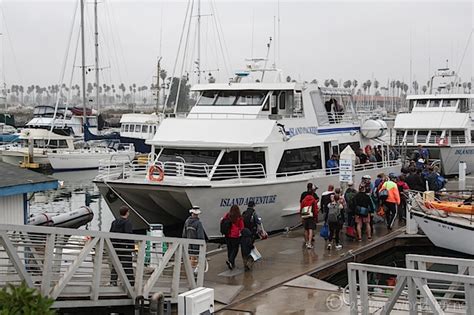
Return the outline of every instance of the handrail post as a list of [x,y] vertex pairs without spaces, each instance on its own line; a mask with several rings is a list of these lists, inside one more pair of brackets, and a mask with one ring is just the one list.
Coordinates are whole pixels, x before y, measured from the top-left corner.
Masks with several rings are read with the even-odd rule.
[[351,263],[348,264],[349,285],[350,305],[349,303],[350,313],[352,315],[357,315],[358,313],[358,303],[357,282],[357,270],[353,267]]

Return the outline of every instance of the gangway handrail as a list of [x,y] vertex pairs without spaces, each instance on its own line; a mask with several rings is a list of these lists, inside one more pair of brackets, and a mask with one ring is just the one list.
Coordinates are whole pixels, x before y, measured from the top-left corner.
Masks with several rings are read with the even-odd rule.
[[369,288],[374,288],[373,284],[369,286],[368,273],[391,275],[396,277],[396,284],[390,286],[393,290],[386,300],[378,300],[377,308],[381,308],[380,314],[389,314],[394,310],[397,304],[408,303],[408,311],[410,315],[418,314],[418,310],[421,306],[430,308],[430,311],[436,314],[445,314],[444,307],[439,302],[445,300],[444,296],[434,295],[432,285],[433,281],[437,283],[456,284],[459,289],[456,293],[456,303],[463,302],[464,310],[468,315],[474,313],[474,276],[431,271],[411,269],[354,263],[349,263],[348,268],[349,290],[349,303],[351,315],[362,314],[369,314],[371,305],[370,304],[369,298],[377,296],[376,291],[370,292]]
[[[48,227],[0,224],[0,286],[4,286],[8,283],[18,284],[23,281],[30,287],[39,289],[42,294],[55,300],[53,307],[81,307],[123,305],[133,305],[137,296],[149,297],[156,292],[163,291],[171,302],[176,302],[179,293],[204,285],[206,245],[204,240],[198,240],[107,232]],[[118,276],[113,280],[113,269]],[[198,261],[197,266],[193,266],[193,261]],[[191,259],[192,255],[198,259]]]

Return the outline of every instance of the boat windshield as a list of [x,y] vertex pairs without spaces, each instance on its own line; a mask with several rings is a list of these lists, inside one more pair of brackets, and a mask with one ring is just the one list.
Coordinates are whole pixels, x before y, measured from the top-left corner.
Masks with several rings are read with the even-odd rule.
[[214,165],[217,158],[219,156],[220,150],[211,150],[189,149],[183,149],[165,148],[160,155],[158,160],[162,162],[182,162],[188,164],[206,164],[212,167]]
[[203,91],[197,103],[198,106],[261,106],[265,98],[269,91],[261,91],[259,90],[255,91],[249,90],[244,91]]

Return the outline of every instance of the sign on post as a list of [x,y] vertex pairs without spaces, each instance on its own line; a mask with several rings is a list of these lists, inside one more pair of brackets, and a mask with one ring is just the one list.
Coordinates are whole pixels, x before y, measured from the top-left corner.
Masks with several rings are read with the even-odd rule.
[[353,161],[350,159],[343,159],[339,160],[339,181],[342,182],[349,182],[353,180]]

